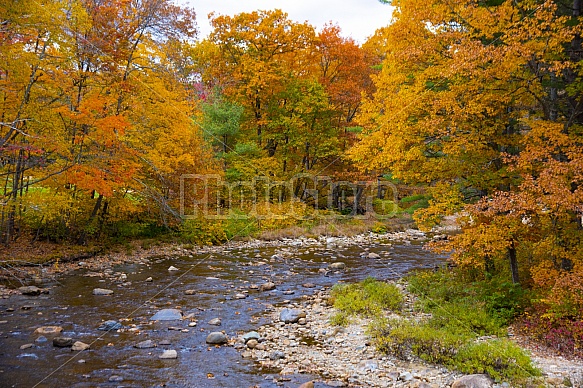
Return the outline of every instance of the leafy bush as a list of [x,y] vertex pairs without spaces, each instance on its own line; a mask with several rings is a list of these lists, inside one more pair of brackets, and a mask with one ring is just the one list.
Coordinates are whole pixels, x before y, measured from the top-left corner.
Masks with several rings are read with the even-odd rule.
[[454,358],[453,365],[458,371],[469,374],[480,373],[485,373],[497,381],[503,381],[507,380],[517,382],[530,377],[540,376],[540,371],[534,367],[530,358],[522,349],[508,339],[498,339],[496,340],[481,342],[471,342],[462,347]]
[[549,348],[562,353],[583,357],[583,319],[556,318],[553,314],[546,313],[544,308],[537,306],[537,308],[528,313],[518,322],[517,327],[520,332],[536,340],[536,341]]
[[348,315],[361,314],[365,316],[377,316],[385,309],[398,310],[402,307],[403,301],[403,296],[398,288],[393,284],[378,281],[372,278],[367,278],[361,282],[350,284],[336,284],[331,291],[331,301],[335,308]]

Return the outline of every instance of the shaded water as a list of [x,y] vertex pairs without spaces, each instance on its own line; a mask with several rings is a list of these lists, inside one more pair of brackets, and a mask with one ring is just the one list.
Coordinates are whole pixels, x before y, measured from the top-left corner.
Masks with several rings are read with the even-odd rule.
[[[276,307],[342,281],[347,282],[358,281],[370,276],[380,279],[396,279],[412,269],[433,267],[445,259],[417,245],[373,243],[365,246],[286,246],[255,249],[251,248],[225,249],[219,253],[167,259],[151,258],[144,263],[118,266],[113,271],[125,273],[130,284],[122,285],[122,281],[85,276],[86,270],[63,276],[51,285],[51,294],[34,297],[16,296],[0,301],[0,325],[0,387],[153,387],[256,387],[296,386],[315,377],[306,375],[287,376],[292,380],[275,382],[282,377],[275,371],[260,370],[251,360],[243,359],[238,351],[231,346],[209,347],[204,340],[210,331],[224,331],[231,338],[269,322],[269,314]],[[50,335],[47,342],[35,343],[39,334],[32,334],[38,326],[58,325],[64,328],[63,335],[92,345],[90,350],[79,352],[53,347]],[[189,320],[149,323],[149,318],[161,308],[178,308],[186,315],[191,314],[198,323],[196,327],[188,327]],[[105,332],[97,330],[102,321],[115,319],[137,331]],[[156,342],[167,341],[171,344],[151,349],[136,349],[132,345],[148,339]],[[324,273],[318,270],[337,260],[346,263],[346,271]],[[265,292],[249,289],[250,284],[261,284],[269,281],[276,283],[277,289]],[[177,349],[178,359],[162,360],[158,358],[164,349]],[[115,290],[112,296],[94,296],[91,291],[97,287]],[[361,256],[364,248],[382,255],[381,260]],[[222,318],[222,327],[212,326],[206,323],[216,317]],[[235,294],[249,290],[249,298],[235,299]],[[34,343],[33,347],[20,351],[20,345]],[[168,272],[169,265],[177,267],[180,271]],[[110,381],[111,376],[119,376],[123,381]],[[195,295],[186,295],[185,290],[195,290]],[[168,330],[170,326],[190,331]],[[291,296],[284,291],[294,291]],[[275,253],[282,257],[272,258]],[[152,276],[153,282],[145,281]]]

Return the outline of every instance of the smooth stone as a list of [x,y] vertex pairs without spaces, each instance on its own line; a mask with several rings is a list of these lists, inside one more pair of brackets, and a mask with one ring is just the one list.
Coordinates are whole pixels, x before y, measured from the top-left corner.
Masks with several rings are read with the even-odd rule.
[[38,328],[33,332],[36,334],[57,334],[63,331],[63,328],[59,326],[44,326]]
[[33,296],[37,296],[46,291],[42,289],[35,286],[24,286],[17,289],[24,295]]
[[305,283],[301,285],[305,288],[314,288],[317,286],[313,283]]
[[494,383],[487,375],[481,374],[473,374],[469,375],[463,376],[455,381],[454,382],[451,387],[454,388],[489,388],[493,387]]
[[150,318],[150,320],[155,321],[163,321],[178,320],[182,319],[182,313],[180,310],[176,309],[162,309]]
[[374,252],[371,252],[367,255],[369,259],[380,259],[381,257],[380,255]]
[[107,331],[117,330],[122,329],[123,325],[114,320],[108,320],[101,324],[98,328],[98,330]]
[[90,345],[82,342],[81,341],[77,341],[73,343],[71,350],[74,351],[82,351],[86,350],[90,348]]
[[276,360],[283,359],[286,357],[284,352],[280,351],[274,351],[269,354],[270,361],[271,360],[275,361]]
[[113,375],[109,377],[108,381],[111,382],[122,382],[124,380],[122,376],[117,375]]
[[224,344],[228,342],[228,338],[227,337],[224,333],[220,332],[212,332],[207,336],[206,340],[206,344]]
[[190,290],[187,290],[183,293],[186,295],[194,295],[196,294],[196,290],[188,289]]
[[296,323],[298,322],[300,318],[304,318],[306,317],[306,313],[300,310],[296,309],[290,309],[286,308],[281,311],[280,318],[279,316],[281,322],[288,323]]
[[153,278],[151,277],[149,277],[145,279],[145,282],[153,282]]
[[40,336],[34,341],[38,343],[43,343],[48,341],[48,339],[44,336]]
[[75,342],[72,338],[68,337],[55,337],[53,340],[53,346],[58,347],[71,347],[74,343]]
[[172,349],[168,349],[170,350],[166,350],[158,357],[161,359],[176,359],[178,355],[177,356],[177,351]]
[[271,282],[266,282],[268,283],[261,284],[259,289],[261,290],[259,291],[269,291],[275,289],[276,287],[275,283]]
[[168,269],[168,271],[172,272],[175,271],[179,271],[179,269],[173,266],[170,266]]
[[242,336],[243,341],[246,343],[250,340],[253,339],[258,341],[260,339],[260,335],[259,333],[255,331],[252,331],[247,333]]
[[99,288],[95,288],[94,290],[93,288],[93,295],[110,295],[114,293],[112,290]]
[[264,344],[260,343],[258,343],[255,347],[256,350],[260,350],[262,351],[266,350],[266,346]]
[[36,354],[32,353],[23,353],[18,355],[17,358],[29,358],[34,360],[38,360],[39,358]]
[[255,339],[250,339],[250,340],[246,342],[247,347],[251,349],[253,349],[258,345],[258,341]]
[[34,346],[34,344],[30,343],[26,344],[20,346],[20,350],[24,350],[30,348]]
[[244,299],[248,297],[248,295],[247,294],[239,293],[235,295],[235,299]]
[[345,269],[346,265],[345,263],[341,262],[336,262],[329,265],[330,270],[331,269],[335,269],[340,270]]
[[156,344],[151,340],[145,340],[134,345],[134,348],[143,349],[147,349],[156,347]]
[[307,381],[309,382],[306,382],[300,385],[298,388],[314,388],[314,383],[311,381]]
[[221,326],[222,323],[220,318],[215,318],[211,319],[208,323],[209,325],[220,326]]

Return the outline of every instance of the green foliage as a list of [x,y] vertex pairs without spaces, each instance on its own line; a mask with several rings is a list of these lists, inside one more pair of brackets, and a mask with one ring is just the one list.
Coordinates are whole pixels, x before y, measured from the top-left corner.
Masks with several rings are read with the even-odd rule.
[[402,207],[404,212],[412,215],[415,211],[429,207],[429,201],[431,197],[425,194],[417,194],[402,198],[399,202],[400,207]]
[[239,237],[246,237],[254,234],[259,230],[257,220],[256,218],[251,216],[240,210],[235,209],[230,212],[228,217],[223,223],[223,229],[225,233],[228,240]]
[[398,310],[402,307],[403,301],[403,296],[398,288],[393,284],[382,282],[369,277],[359,283],[347,284],[336,284],[331,291],[331,301],[335,308],[348,315],[360,314],[366,316],[379,316],[385,309],[394,310]]
[[398,205],[394,201],[390,200],[382,199],[378,198],[374,198],[372,202],[374,212],[378,215],[387,216],[394,216],[398,214],[401,210]]
[[533,365],[531,360],[527,353],[508,339],[496,339],[496,340],[481,342],[471,342],[462,347],[456,355],[452,365],[461,372],[466,374],[485,373],[497,381],[502,381],[509,380],[515,382],[520,382],[529,377],[540,376],[541,372]]
[[190,219],[183,222],[180,228],[179,238],[184,242],[199,245],[215,245],[227,241],[227,236],[220,222],[215,222],[201,218],[196,219]]

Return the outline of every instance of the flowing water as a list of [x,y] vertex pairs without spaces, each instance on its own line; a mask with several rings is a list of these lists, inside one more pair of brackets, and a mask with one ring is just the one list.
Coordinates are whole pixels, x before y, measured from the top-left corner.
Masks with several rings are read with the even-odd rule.
[[[372,242],[356,245],[296,244],[258,248],[225,248],[215,253],[174,258],[149,258],[139,263],[123,265],[113,268],[114,274],[128,277],[122,280],[93,276],[84,268],[42,286],[50,287],[50,295],[30,296],[15,295],[0,301],[0,387],[270,387],[285,386],[294,387],[316,377],[305,375],[289,375],[290,381],[277,382],[281,377],[276,370],[261,370],[251,360],[243,359],[238,351],[231,346],[211,347],[204,342],[211,331],[223,331],[231,338],[270,322],[269,314],[276,308],[339,282],[354,282],[370,276],[380,279],[396,279],[412,269],[432,268],[446,259],[422,249],[421,244]],[[40,335],[34,333],[36,327],[54,325],[63,327],[63,335],[92,345],[89,351],[73,352],[68,348],[53,347],[50,335],[47,342],[35,342]],[[162,308],[180,308],[184,315],[192,315],[191,320],[150,322],[149,318]],[[105,320],[118,320],[131,330],[108,332],[96,330]],[[266,282],[277,283],[277,289],[270,291],[252,290],[249,286]],[[346,265],[345,271],[323,272],[328,263],[343,261]],[[150,338],[160,346],[150,349],[137,349],[132,345]],[[158,359],[164,349],[176,349],[179,358],[170,360]],[[92,296],[93,288],[106,288],[114,291],[113,296]],[[217,317],[222,319],[222,326],[210,326],[207,321]],[[364,249],[380,254],[382,258],[370,259]],[[249,291],[247,299],[236,299],[235,294]],[[197,327],[188,327],[189,321],[197,321]],[[27,349],[19,349],[23,344],[35,344]],[[179,271],[167,271],[170,265],[177,267]],[[185,290],[194,290],[194,295],[186,295]],[[189,330],[184,332],[172,328]]]

